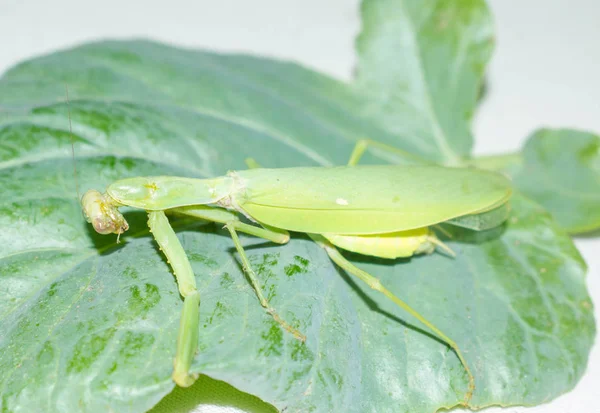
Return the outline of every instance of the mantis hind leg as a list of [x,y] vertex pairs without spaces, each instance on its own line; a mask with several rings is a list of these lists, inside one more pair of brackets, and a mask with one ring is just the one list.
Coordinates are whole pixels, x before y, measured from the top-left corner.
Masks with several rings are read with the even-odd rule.
[[341,268],[348,273],[357,277],[363,281],[371,288],[383,294],[401,308],[414,317],[427,327],[451,347],[458,357],[468,376],[468,388],[463,401],[464,405],[468,405],[475,389],[475,384],[474,377],[461,351],[456,343],[434,325],[403,301],[396,296],[381,284],[381,282],[375,277],[351,263],[328,241],[322,236],[313,234],[309,234],[314,241],[326,250],[329,257]]
[[183,248],[163,211],[150,211],[148,224],[151,232],[165,255],[174,272],[178,285],[179,291],[184,300],[177,340],[177,346],[172,377],[176,384],[182,387],[187,387],[193,384],[198,377],[198,374],[193,374],[189,372],[198,344],[199,328],[199,313],[200,295],[197,290],[195,278],[187,256]]
[[357,165],[360,159],[369,147],[376,148],[387,153],[391,153],[402,159],[407,160],[413,163],[424,164],[432,163],[416,155],[393,146],[369,139],[362,139],[357,141],[349,160],[347,166],[353,166]]

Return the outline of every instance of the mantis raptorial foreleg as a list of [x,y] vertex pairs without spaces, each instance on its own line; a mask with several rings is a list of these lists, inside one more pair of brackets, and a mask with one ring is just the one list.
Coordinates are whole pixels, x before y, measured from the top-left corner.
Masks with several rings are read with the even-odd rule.
[[198,377],[198,374],[190,374],[189,371],[197,349],[199,333],[199,315],[200,295],[197,291],[184,298],[183,310],[181,315],[177,341],[177,345],[172,376],[176,384],[183,387],[188,387],[192,385]]
[[453,349],[468,374],[469,387],[464,399],[466,405],[470,401],[475,388],[475,384],[474,377],[461,351],[456,343],[434,325],[413,309],[406,303],[391,292],[381,284],[380,280],[363,270],[357,267],[346,259],[337,249],[337,248],[321,235],[309,234],[310,237],[319,245],[324,248],[331,260],[346,272],[359,278],[371,288],[383,294],[401,308],[417,319],[432,331]]
[[[172,268],[177,281],[180,294],[184,299],[178,334],[177,347],[174,363],[173,379],[179,386],[187,387],[193,384],[199,375],[188,373],[197,348],[199,332],[199,313],[200,295],[197,289],[194,274],[186,254],[167,218],[164,211],[150,211],[148,224],[151,232]],[[285,329],[294,335],[297,339],[304,341],[305,337],[281,318],[265,298],[259,283],[236,233],[236,229],[277,243],[286,243],[289,239],[289,233],[283,230],[279,231],[257,227],[243,223],[232,212],[213,209],[200,206],[173,209],[168,211],[204,219],[210,221],[224,223],[230,233],[235,246],[241,258],[243,267],[248,276],[261,304],[274,319]]]
[[165,255],[174,272],[180,293],[184,300],[183,310],[181,316],[177,342],[177,348],[174,363],[173,379],[179,386],[188,387],[197,379],[198,374],[190,374],[189,369],[197,347],[199,331],[199,311],[200,295],[196,287],[195,277],[186,254],[183,248],[163,211],[150,211],[148,223],[151,232]]
[[249,279],[261,304],[274,319],[279,324],[296,338],[305,342],[305,336],[280,317],[265,297],[257,277],[251,266],[249,261],[240,241],[236,231],[247,233],[276,243],[283,244],[287,243],[290,237],[288,232],[284,230],[267,228],[263,228],[247,224],[239,220],[236,214],[226,210],[222,210],[201,206],[192,206],[169,210],[173,212],[190,216],[218,223],[223,223],[230,234],[241,259],[243,268]]

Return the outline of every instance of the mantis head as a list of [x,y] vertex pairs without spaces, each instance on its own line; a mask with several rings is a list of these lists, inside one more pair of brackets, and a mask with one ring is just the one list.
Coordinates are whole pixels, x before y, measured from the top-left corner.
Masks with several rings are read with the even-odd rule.
[[118,210],[118,204],[115,203],[110,196],[102,194],[95,190],[90,190],[85,193],[81,201],[82,205],[87,221],[91,223],[95,231],[101,234],[109,234],[113,233],[119,236],[129,228],[128,224],[124,217]]

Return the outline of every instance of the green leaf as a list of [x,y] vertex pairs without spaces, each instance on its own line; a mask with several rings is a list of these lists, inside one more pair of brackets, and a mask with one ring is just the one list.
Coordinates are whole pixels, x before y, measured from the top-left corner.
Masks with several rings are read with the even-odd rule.
[[600,227],[600,136],[585,132],[563,129],[555,130],[543,129],[535,132],[528,140],[523,151],[523,163],[514,176],[515,185],[525,194],[538,202],[551,212],[561,226],[572,233],[591,231]]
[[[148,42],[108,42],[89,45],[22,63],[0,80],[0,217],[2,249],[0,256],[0,402],[4,411],[94,411],[145,412],[173,389],[171,373],[181,302],[171,271],[148,232],[145,213],[131,210],[125,213],[131,228],[118,245],[114,236],[97,236],[83,220],[76,197],[63,83],[69,83],[79,189],[102,188],[117,179],[142,175],[171,174],[200,177],[214,176],[242,166],[246,156],[273,167],[307,164],[340,164],[346,161],[355,140],[367,133],[392,143],[394,138],[361,115],[363,98],[342,84],[292,64],[250,57],[181,50]],[[172,223],[192,263],[202,297],[199,350],[192,368],[289,411],[430,412],[461,403],[467,387],[466,375],[455,354],[394,305],[335,267],[317,245],[301,234],[294,234],[291,243],[280,247],[246,235],[241,239],[275,309],[308,336],[304,345],[282,331],[261,308],[238,263],[231,241],[221,226],[174,218]],[[516,195],[509,224],[480,234],[457,230],[449,244],[458,254],[455,260],[440,254],[393,261],[347,253],[347,257],[375,276],[457,342],[474,370],[477,386],[471,406],[542,403],[573,387],[583,372],[595,331],[591,303],[584,285],[585,266],[569,238],[537,204]]]
[[[73,96],[83,99],[146,103],[161,110],[176,112],[174,124],[164,125],[166,119],[157,119],[152,139],[160,139],[168,126],[170,132],[185,136],[189,146],[186,163],[194,171],[202,169],[209,175],[225,172],[215,168],[246,167],[241,152],[249,152],[261,139],[269,143],[263,156],[256,156],[261,164],[273,166],[306,165],[337,165],[346,163],[356,139],[373,136],[382,142],[395,145],[398,139],[372,121],[357,115],[364,99],[345,84],[294,64],[245,56],[227,55],[171,48],[164,45],[140,42],[126,44],[110,43],[92,45],[78,49],[76,53],[58,53],[24,63],[7,73],[1,86],[2,102],[7,106],[28,108],[33,94],[41,103],[64,101],[64,84],[68,85]],[[110,114],[94,114],[103,120],[97,126],[104,135],[110,135],[113,119]],[[136,152],[135,141],[128,141],[126,149]],[[285,153],[283,161],[271,156],[271,152]],[[218,124],[230,127],[219,126],[223,136],[213,136]],[[141,133],[131,124],[130,135]],[[210,165],[216,157],[222,165]],[[101,136],[100,139],[114,139],[114,136]],[[196,126],[190,136],[190,123]],[[179,117],[186,117],[189,121],[181,122]],[[106,143],[95,139],[94,144]]]
[[473,164],[482,168],[503,171],[512,177],[516,187],[524,194],[535,200],[547,209],[564,229],[571,233],[580,233],[592,231],[600,228],[600,136],[587,132],[565,129],[542,129],[533,133],[528,139],[521,153],[487,156],[474,159]]
[[493,49],[493,35],[489,12],[483,0],[405,0],[364,0],[362,4],[362,31],[357,41],[358,60],[357,75],[357,87],[364,92],[368,100],[363,112],[374,118],[388,130],[401,138],[397,145],[432,160],[448,164],[457,164],[470,153],[472,146],[470,123],[480,91],[484,69]]

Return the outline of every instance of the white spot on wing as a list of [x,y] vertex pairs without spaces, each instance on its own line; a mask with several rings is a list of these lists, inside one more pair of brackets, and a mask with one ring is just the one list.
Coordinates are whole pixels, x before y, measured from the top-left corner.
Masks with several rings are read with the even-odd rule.
[[335,202],[337,203],[335,204],[342,205],[347,205],[349,204],[348,201],[342,198],[337,198]]

